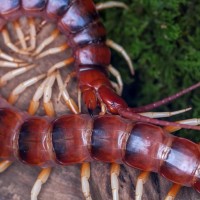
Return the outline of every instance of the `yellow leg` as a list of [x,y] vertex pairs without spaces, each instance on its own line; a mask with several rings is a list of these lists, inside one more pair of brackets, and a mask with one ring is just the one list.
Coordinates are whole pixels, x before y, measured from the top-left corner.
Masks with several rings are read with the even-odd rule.
[[0,173],[4,172],[12,163],[11,161],[5,160],[6,161],[1,161],[0,164]]
[[31,191],[31,200],[37,200],[37,197],[41,189],[42,185],[43,184],[47,181],[49,177],[51,172],[51,168],[44,168],[46,169],[42,169],[42,170],[37,178],[37,179]]
[[174,200],[181,188],[181,185],[177,184],[173,184],[168,193],[165,199],[166,200]]

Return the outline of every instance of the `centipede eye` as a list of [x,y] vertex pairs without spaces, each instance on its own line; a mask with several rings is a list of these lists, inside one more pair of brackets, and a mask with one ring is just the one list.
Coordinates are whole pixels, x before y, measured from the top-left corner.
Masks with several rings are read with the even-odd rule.
[[93,110],[89,108],[88,107],[88,112],[91,117],[92,119],[94,115],[93,113]]

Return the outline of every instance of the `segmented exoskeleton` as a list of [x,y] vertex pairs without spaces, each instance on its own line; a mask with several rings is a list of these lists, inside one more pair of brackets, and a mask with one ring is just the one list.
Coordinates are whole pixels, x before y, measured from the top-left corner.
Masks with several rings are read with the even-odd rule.
[[[127,111],[128,107],[124,100],[114,92],[106,73],[106,66],[108,66],[110,62],[110,51],[108,47],[105,43],[106,35],[105,29],[102,23],[100,22],[98,14],[92,1],[88,0],[83,1],[79,0],[75,1],[65,1],[61,0],[57,1],[51,0],[47,1],[41,0],[28,1],[24,0],[20,1],[3,1],[0,8],[0,14],[2,17],[0,22],[1,28],[5,24],[7,20],[12,20],[23,15],[30,16],[39,16],[51,21],[52,20],[56,23],[58,28],[68,37],[68,44],[73,50],[74,63],[76,68],[76,76],[79,82],[79,87],[82,93],[85,104],[91,110],[95,109],[98,104],[102,104],[105,105],[106,110],[112,113],[119,114],[126,117],[147,121],[150,120],[136,114],[135,112],[148,110],[160,105],[160,103],[155,103],[150,106],[140,109],[130,109]],[[174,96],[164,100],[161,104],[163,104],[195,88],[199,87],[199,83],[185,91]],[[151,123],[167,125],[168,124],[151,119]],[[195,129],[194,127],[190,127],[186,125],[177,125],[187,128]]]
[[156,124],[165,125],[170,125],[187,128],[200,130],[200,128],[188,125],[181,125],[173,123],[168,123],[150,119],[141,116],[135,113],[145,111],[167,102],[187,92],[199,87],[199,83],[184,91],[159,103],[154,104],[143,108],[133,109],[129,109],[127,105],[123,99],[117,95],[115,93],[107,76],[106,67],[110,62],[110,53],[109,49],[105,43],[106,35],[105,29],[103,25],[100,21],[94,5],[91,0],[79,1],[81,0],[73,1],[67,1],[61,0],[57,1],[53,0],[46,1],[36,0],[32,1],[24,0],[20,1],[5,1],[0,5],[1,23],[2,28],[6,22],[20,17],[21,16],[37,16],[42,17],[50,21],[54,21],[59,29],[68,37],[68,45],[73,49],[73,57],[72,61],[74,61],[76,69],[76,76],[79,82],[79,87],[82,93],[84,102],[85,102],[88,109],[93,110],[99,105],[106,108],[104,109],[111,113],[118,114],[139,121],[148,121]]
[[7,160],[15,160],[17,159],[26,164],[37,166],[48,167],[58,165],[68,165],[98,160],[104,162],[126,164],[132,167],[147,171],[153,171],[159,173],[168,179],[181,185],[194,187],[200,193],[200,151],[198,145],[186,139],[176,137],[171,135],[162,128],[147,123],[135,122],[116,116],[108,115],[100,116],[96,116],[92,119],[89,115],[64,115],[55,119],[51,119],[40,117],[34,117],[11,107],[0,97],[0,126],[1,148],[0,157]]

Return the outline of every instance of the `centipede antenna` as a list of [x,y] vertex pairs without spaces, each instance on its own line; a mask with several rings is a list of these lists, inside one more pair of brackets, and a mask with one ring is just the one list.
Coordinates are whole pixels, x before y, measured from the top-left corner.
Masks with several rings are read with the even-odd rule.
[[42,170],[37,178],[36,182],[35,182],[33,187],[31,191],[31,200],[37,200],[37,197],[40,192],[42,185],[43,184],[47,181],[49,177],[51,172],[51,168],[44,168],[46,169],[42,169]]
[[25,39],[24,34],[21,28],[20,29],[20,25],[18,21],[15,21],[14,23],[14,27],[16,31],[17,35],[21,45],[22,49],[25,50],[27,49],[27,45]]
[[36,91],[35,94],[34,94],[32,99],[29,105],[28,113],[31,115],[34,115],[38,109],[39,105],[39,101],[42,97],[44,93],[44,89],[45,85],[48,80],[48,76],[39,86]]
[[31,65],[30,65],[26,67],[22,67],[18,69],[13,70],[8,72],[1,77],[0,78],[0,86],[2,86],[6,84],[7,82],[8,81],[16,77],[17,76],[22,74],[28,71],[34,67],[35,65],[33,64]]
[[67,59],[58,63],[57,63],[50,68],[47,73],[50,74],[58,69],[62,68],[63,67],[67,66],[73,63],[74,62],[74,58],[72,57],[71,57]]
[[46,82],[44,87],[43,102],[44,109],[47,115],[50,116],[54,116],[55,114],[55,113],[52,101],[51,102],[52,92],[52,88],[56,78],[56,74],[58,73],[55,72],[51,74],[48,78],[47,82]]
[[27,63],[18,63],[6,61],[0,61],[0,67],[11,68],[15,68],[22,67],[27,65]]
[[0,58],[2,58],[8,61],[15,62],[24,62],[24,61],[13,57],[7,54],[0,50]]
[[128,7],[125,3],[121,2],[113,1],[107,1],[109,2],[100,3],[96,4],[96,8],[98,11],[101,10],[111,8],[117,7],[125,9],[128,9]]
[[143,187],[143,186],[146,182],[150,174],[150,172],[142,171],[144,172],[141,172],[137,179],[135,194],[135,200],[140,200],[142,199]]
[[51,35],[52,36],[50,36],[47,38],[40,44],[32,55],[32,56],[36,56],[37,55],[47,46],[52,43],[59,34],[60,33],[58,29],[57,29],[53,31]]
[[26,51],[21,50],[17,47],[11,42],[9,34],[7,30],[5,29],[3,29],[2,32],[2,34],[5,45],[13,51],[20,54],[25,55],[29,55],[30,53]]
[[58,70],[56,77],[59,88],[59,90],[65,102],[68,107],[74,114],[78,114],[79,113],[79,109],[77,105],[73,99],[71,98],[70,97],[68,92],[67,91],[63,82],[60,74]]
[[111,48],[115,50],[121,54],[123,56],[127,63],[129,67],[131,74],[134,75],[135,71],[134,73],[134,69],[131,59],[123,47],[113,41],[109,39],[107,39],[106,42],[107,45]]
[[120,165],[115,163],[112,163],[111,166],[111,172],[110,170],[111,176],[111,184],[112,192],[113,200],[119,200],[119,183],[118,178],[120,171]]
[[0,173],[4,172],[7,168],[8,170],[8,167],[13,163],[11,161],[7,160],[3,161],[1,161],[0,164]]
[[166,200],[174,200],[181,188],[181,185],[177,184],[173,184],[168,193],[165,199]]
[[173,95],[167,97],[163,99],[152,103],[147,105],[135,108],[132,108],[131,110],[137,113],[140,112],[145,112],[161,106],[166,104],[186,94],[200,87],[200,82],[198,82],[198,83],[191,86]]
[[90,177],[90,167],[89,163],[83,163],[81,167],[81,179],[82,191],[86,200],[92,200],[90,192],[89,182],[88,181]]
[[188,108],[176,111],[170,112],[151,112],[139,113],[140,115],[145,116],[151,118],[160,118],[169,117],[183,113],[191,110],[192,108],[190,107]]
[[28,21],[28,23],[30,27],[30,47],[27,49],[30,51],[34,50],[36,47],[36,36],[37,36],[35,24],[33,18],[29,18]]
[[10,104],[14,104],[17,100],[20,94],[23,92],[29,87],[33,85],[39,81],[39,80],[43,79],[46,75],[47,74],[43,74],[39,75],[30,79],[27,80],[21,83],[13,90],[9,96],[8,101]]
[[118,87],[117,92],[120,96],[122,94],[123,88],[123,84],[121,76],[118,70],[117,70],[111,65],[109,65],[108,68],[109,72],[116,78],[118,85],[117,83]]
[[46,56],[59,53],[67,49],[68,48],[70,47],[66,44],[68,43],[61,45],[61,46],[49,49],[45,51],[40,54],[39,53],[36,57],[36,59],[42,58]]

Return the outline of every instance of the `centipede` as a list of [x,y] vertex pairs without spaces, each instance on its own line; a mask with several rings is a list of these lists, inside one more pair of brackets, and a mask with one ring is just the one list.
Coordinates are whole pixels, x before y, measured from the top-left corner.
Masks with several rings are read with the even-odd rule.
[[[171,101],[199,87],[200,82],[174,95],[163,100],[143,107],[135,108],[129,108],[125,101],[113,89],[114,84],[109,81],[107,74],[108,69],[107,67],[110,63],[110,51],[107,45],[115,46],[112,41],[106,40],[106,31],[99,17],[94,4],[91,0],[82,1],[48,0],[50,1],[37,0],[31,1],[24,0],[20,1],[3,1],[0,7],[0,22],[5,45],[13,51],[22,55],[31,56],[38,59],[47,55],[62,51],[68,48],[72,49],[72,56],[65,60],[54,65],[46,73],[27,81],[15,88],[9,96],[8,101],[11,104],[15,103],[26,85],[30,85],[42,79],[46,78],[40,88],[47,88],[44,92],[44,108],[46,113],[50,118],[55,115],[49,96],[51,96],[51,90],[48,86],[53,85],[56,78],[61,95],[70,109],[75,115],[65,115],[59,118],[54,119],[42,117],[30,117],[37,111],[40,94],[38,97],[39,89],[29,105],[29,114],[20,111],[7,104],[2,98],[0,99],[2,115],[2,134],[7,129],[6,122],[10,120],[10,115],[14,116],[13,125],[16,129],[17,139],[12,139],[7,135],[13,144],[13,154],[8,156],[1,156],[1,158],[7,160],[1,163],[3,168],[7,168],[16,157],[24,163],[45,167],[44,168],[37,179],[31,193],[31,199],[37,199],[39,188],[47,180],[54,160],[59,161],[55,164],[68,165],[79,163],[83,163],[81,173],[81,180],[84,197],[83,198],[81,190],[76,199],[91,199],[91,196],[88,184],[89,174],[89,162],[94,159],[100,161],[112,163],[111,172],[111,184],[113,195],[113,199],[119,199],[118,194],[119,185],[115,180],[119,175],[119,164],[124,162],[130,166],[138,168],[142,170],[158,172],[175,183],[171,191],[177,191],[180,189],[180,185],[192,186],[198,190],[199,167],[198,158],[198,146],[195,144],[184,139],[179,139],[166,133],[175,129],[184,128],[199,130],[198,124],[198,120],[181,121],[180,123],[174,123],[152,119],[152,113],[147,113],[143,116],[145,112]],[[156,137],[161,138],[157,143],[164,145],[161,154],[160,162],[163,164],[164,161],[176,147],[173,149],[172,145],[181,145],[181,153],[187,157],[183,162],[188,162],[190,155],[195,157],[193,166],[196,171],[192,171],[188,179],[183,182],[170,171],[172,177],[167,176],[167,172],[161,172],[156,168],[145,168],[142,163],[148,158],[141,158],[141,162],[138,166],[130,163],[120,154],[122,149],[126,156],[127,149],[133,146],[128,146],[131,136],[135,134],[135,126],[139,128],[142,134],[150,133],[155,131],[158,134],[151,138],[154,142]],[[75,71],[68,76],[68,80],[75,76],[78,80],[78,87],[82,95],[82,99],[89,111],[91,116],[85,115],[80,115],[77,107],[75,103],[64,88],[60,75],[59,69],[64,66],[72,64],[75,66]],[[1,52],[1,56],[5,59],[1,64],[7,67],[12,67],[17,68],[1,77],[0,82],[1,86],[7,84],[7,82],[21,74],[34,68],[33,59],[24,60],[10,56]],[[63,153],[66,147],[62,144],[71,137],[76,138],[77,143],[72,152],[80,148],[79,157],[86,149],[88,158],[74,161],[70,161],[64,164],[57,159],[57,153]],[[44,19],[44,25],[47,21],[55,24],[57,28],[53,33],[36,48],[36,37],[37,31],[34,27],[34,17]],[[80,122],[81,129],[76,131],[67,139],[58,125],[58,135],[53,135],[54,122],[67,119],[72,119],[74,125],[70,124],[72,129],[77,128]],[[42,51],[50,41],[57,37],[59,32],[63,33],[67,39],[67,44],[62,45],[58,48]],[[4,27],[10,21],[14,24],[22,49],[20,49],[13,45],[7,31]],[[19,29],[19,22],[14,20],[22,17],[27,17],[30,28],[30,36],[26,38]],[[113,148],[118,151],[117,155],[111,154],[111,159],[102,158],[114,150],[111,148],[104,151],[104,149],[111,145],[112,138],[116,137],[116,141],[123,139],[123,146],[114,146]],[[136,199],[141,199],[141,184],[146,181],[148,173],[144,171],[140,176],[136,190]],[[31,141],[37,140],[34,135],[35,131],[44,135],[39,135],[39,140],[47,139],[45,144],[39,144]],[[101,107],[101,116],[91,118],[96,107]],[[32,149],[30,162],[26,162],[28,145],[37,145],[29,147]],[[97,151],[104,152],[104,156],[99,158],[92,154],[95,147]],[[36,131],[34,127],[40,128],[39,124],[34,124],[34,120],[38,121],[43,128]],[[101,125],[100,131],[94,127],[98,120]],[[51,153],[47,150],[42,149],[43,145],[47,145],[51,149]],[[127,130],[122,130],[124,138],[121,138],[121,126],[125,126]],[[116,128],[118,134],[114,133],[113,125],[119,125]],[[30,47],[26,47],[26,39],[30,40]],[[183,145],[189,144],[188,151],[184,150]],[[45,162],[44,154],[48,152],[49,156]],[[10,148],[9,144],[4,142],[5,148]],[[42,157],[41,162],[36,161],[38,156]],[[51,198],[58,199],[62,199],[62,195]],[[12,195],[11,199],[17,199],[19,196]],[[159,161],[152,161],[152,166],[156,163],[157,166]],[[61,121],[61,125],[65,131],[65,125]],[[155,125],[166,126],[162,129]],[[84,145],[78,142],[84,139]],[[176,195],[172,192],[170,198]],[[81,135],[80,130],[86,131]],[[160,153],[160,151],[154,149],[153,151]],[[67,197],[74,200],[76,197]],[[27,127],[31,134],[25,130]],[[106,144],[103,143],[104,140],[109,142]],[[119,93],[122,91],[116,87]],[[184,176],[189,172],[186,170]],[[8,128],[12,133],[13,129]],[[24,125],[25,133],[22,129]],[[105,134],[103,129],[106,127]],[[130,66],[129,58],[127,60]],[[5,114],[9,115],[8,119]],[[32,128],[28,128],[29,124]],[[98,133],[100,141],[98,141]],[[71,148],[70,144],[67,148]],[[38,152],[34,151],[38,148]],[[81,184],[77,187],[81,188]]]

